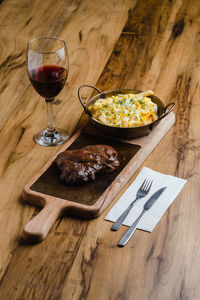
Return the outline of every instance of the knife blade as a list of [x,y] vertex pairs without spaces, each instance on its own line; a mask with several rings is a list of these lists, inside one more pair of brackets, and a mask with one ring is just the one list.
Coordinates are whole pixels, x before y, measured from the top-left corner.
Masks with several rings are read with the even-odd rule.
[[163,187],[154,193],[148,200],[145,204],[143,210],[136,220],[134,222],[130,227],[124,234],[120,240],[119,239],[118,246],[124,247],[126,244],[129,240],[135,231],[137,227],[137,226],[142,219],[142,218],[153,205],[160,196],[164,191],[167,187]]
[[144,210],[147,210],[151,208],[152,206],[164,191],[166,188],[167,187],[164,187],[160,189],[153,194],[145,204],[144,206]]

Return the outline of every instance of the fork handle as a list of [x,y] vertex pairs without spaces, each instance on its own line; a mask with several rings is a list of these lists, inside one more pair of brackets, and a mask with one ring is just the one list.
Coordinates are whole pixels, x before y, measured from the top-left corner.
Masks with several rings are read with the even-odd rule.
[[141,213],[135,221],[130,227],[124,234],[120,240],[119,239],[118,246],[124,247],[126,244],[129,240],[135,231],[137,227],[137,226],[146,212],[148,211],[143,209],[142,213]]
[[135,199],[128,207],[119,217],[113,225],[112,224],[111,230],[116,231],[119,229],[125,219],[129,213],[131,209],[132,208],[134,203],[137,201],[138,197],[135,198]]

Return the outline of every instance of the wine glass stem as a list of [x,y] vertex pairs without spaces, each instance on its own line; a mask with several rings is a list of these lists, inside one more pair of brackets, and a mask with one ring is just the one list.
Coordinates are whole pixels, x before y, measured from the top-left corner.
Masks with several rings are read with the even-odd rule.
[[54,134],[56,130],[55,129],[54,122],[53,111],[54,99],[49,100],[45,99],[47,106],[47,112],[48,122],[48,126],[47,130],[50,135],[53,135]]

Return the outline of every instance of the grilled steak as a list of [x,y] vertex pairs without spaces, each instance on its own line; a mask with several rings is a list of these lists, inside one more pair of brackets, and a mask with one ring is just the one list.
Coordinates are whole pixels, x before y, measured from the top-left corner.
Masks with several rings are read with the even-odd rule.
[[116,150],[109,146],[105,145],[90,145],[77,150],[66,150],[58,155],[55,161],[58,167],[61,171],[60,178],[65,182],[69,184],[75,184],[80,183],[87,182],[91,180],[95,180],[97,173],[107,172],[113,172],[120,164],[118,158],[118,154]]

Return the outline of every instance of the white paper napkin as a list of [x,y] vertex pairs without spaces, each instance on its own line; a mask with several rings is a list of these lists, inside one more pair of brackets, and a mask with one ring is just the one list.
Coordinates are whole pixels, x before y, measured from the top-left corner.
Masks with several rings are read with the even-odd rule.
[[175,199],[183,187],[186,182],[186,180],[176,177],[169,175],[162,174],[158,172],[152,170],[146,167],[144,167],[133,183],[129,187],[105,217],[105,220],[115,222],[118,218],[135,198],[138,190],[141,185],[146,178],[153,180],[153,183],[150,191],[147,196],[136,201],[136,202],[128,215],[124,221],[123,225],[129,226],[133,223],[143,210],[144,205],[149,198],[159,189],[166,186],[167,187],[158,199],[145,215],[140,223],[139,222],[138,228],[147,231],[152,232],[155,227],[163,215],[170,205]]

